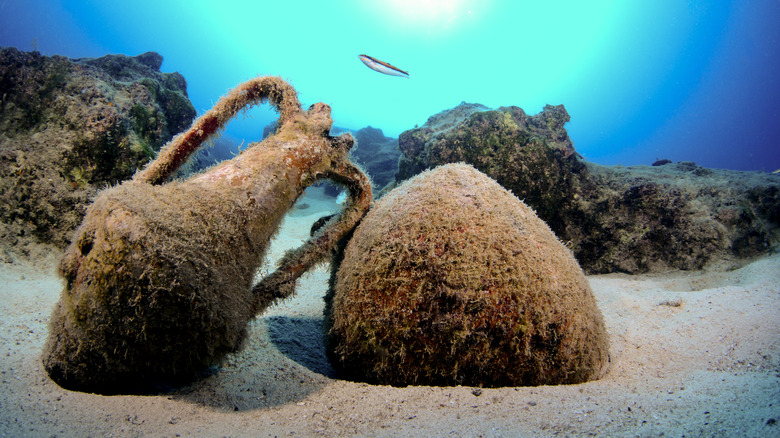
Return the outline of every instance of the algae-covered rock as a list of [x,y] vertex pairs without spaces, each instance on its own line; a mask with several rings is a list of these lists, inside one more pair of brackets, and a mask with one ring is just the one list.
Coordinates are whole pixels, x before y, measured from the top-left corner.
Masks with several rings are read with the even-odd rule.
[[567,219],[565,228],[561,230],[562,239],[570,240],[580,263],[590,272],[657,272],[672,269],[698,270],[710,265],[724,264],[729,267],[772,250],[780,240],[780,177],[766,173],[708,169],[686,162],[654,167],[648,166],[602,166],[586,162],[588,172],[597,190],[582,194],[577,201],[577,210]]
[[591,273],[621,272],[636,273],[674,269],[701,269],[709,264],[723,263],[738,264],[743,260],[769,251],[780,243],[780,175],[701,168],[692,163],[632,167],[602,166],[586,162],[576,153],[564,127],[570,118],[563,106],[547,106],[538,115],[528,116],[518,107],[503,107],[493,111],[469,103],[433,116],[424,126],[403,132],[398,139],[403,155],[399,163],[398,181],[411,177],[424,169],[455,162],[466,162],[493,178],[534,209],[563,242],[568,242],[585,271]]
[[[563,126],[570,118],[563,106],[546,106],[541,113],[529,117],[519,107],[509,107],[486,111],[483,107],[464,103],[452,110],[461,118],[457,121],[442,123],[439,119],[446,119],[442,113],[429,122],[433,125],[402,133],[399,138],[399,144],[404,154],[399,164],[398,181],[403,180],[426,168],[432,168],[446,163],[466,162],[490,176],[536,210],[537,214],[557,232],[565,223],[564,215],[571,209],[583,177],[584,166],[576,154]],[[412,150],[420,151],[416,156]]]
[[0,203],[0,244],[21,248],[30,243],[50,243],[63,248],[81,219],[90,200],[97,190],[129,178],[155,155],[156,151],[176,133],[188,127],[196,112],[186,95],[186,82],[179,73],[160,73],[161,55],[151,52],[134,57],[112,55],[95,59],[70,59],[59,56],[47,57],[35,52],[21,52],[11,47],[0,50]]
[[451,164],[422,173],[385,195],[363,219],[346,247],[332,283],[326,317],[329,323],[329,346],[335,366],[348,377],[381,384],[404,385],[420,384],[504,386],[576,383],[601,377],[609,362],[607,337],[602,317],[585,276],[571,253],[533,211],[494,181],[466,164]]
[[491,110],[482,104],[472,104],[463,102],[454,108],[439,113],[430,117],[423,126],[405,131],[399,136],[399,147],[402,153],[396,178],[398,182],[407,179],[424,170],[436,166],[431,160],[427,145],[431,140],[461,123],[474,113]]

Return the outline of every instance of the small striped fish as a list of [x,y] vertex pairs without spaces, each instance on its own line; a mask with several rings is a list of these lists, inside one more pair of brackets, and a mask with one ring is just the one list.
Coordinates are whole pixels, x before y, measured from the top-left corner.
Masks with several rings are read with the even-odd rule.
[[373,70],[385,74],[389,75],[402,77],[409,78],[409,73],[398,68],[388,63],[379,60],[364,54],[360,54],[359,58],[364,64]]

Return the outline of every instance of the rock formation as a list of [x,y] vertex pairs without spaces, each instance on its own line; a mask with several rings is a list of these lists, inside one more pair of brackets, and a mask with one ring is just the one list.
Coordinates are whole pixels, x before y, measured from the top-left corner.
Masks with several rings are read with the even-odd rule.
[[162,57],[152,51],[135,57],[112,55],[94,59],[70,59],[60,56],[47,57],[35,52],[22,52],[12,48],[0,49],[0,214],[0,244],[24,251],[26,246],[37,243],[50,243],[64,249],[97,190],[129,178],[155,155],[156,151],[175,134],[187,128],[196,114],[187,96],[185,79],[179,73],[160,73]]
[[379,191],[394,180],[398,167],[398,161],[401,153],[398,147],[398,139],[384,136],[382,130],[369,126],[359,130],[354,133],[357,141],[357,146],[351,153],[357,163],[361,165],[371,178],[373,187],[375,191]]
[[465,161],[495,179],[534,209],[562,240],[570,245],[583,269],[590,273],[622,272],[635,273],[673,269],[699,269],[710,263],[733,262],[764,253],[777,245],[780,238],[780,176],[756,172],[742,172],[702,168],[690,163],[630,167],[602,166],[586,162],[576,153],[564,127],[570,117],[563,106],[546,106],[540,114],[529,116],[520,108],[507,106],[492,111],[480,105],[464,103],[453,109],[433,116],[421,127],[406,131],[399,136],[399,146],[402,152],[397,178],[399,182],[425,169],[448,163]]

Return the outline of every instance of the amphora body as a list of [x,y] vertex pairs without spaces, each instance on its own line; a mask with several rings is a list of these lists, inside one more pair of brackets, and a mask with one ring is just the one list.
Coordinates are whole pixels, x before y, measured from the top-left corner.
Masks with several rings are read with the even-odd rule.
[[[280,79],[264,76],[241,85],[161,150],[159,157],[129,181],[99,193],[58,267],[67,284],[52,314],[49,335],[42,357],[45,369],[59,385],[71,389],[104,393],[153,391],[161,385],[185,384],[241,346],[248,322],[276,299],[291,295],[297,278],[314,263],[329,253],[339,238],[351,230],[370,205],[371,189],[367,178],[346,158],[353,141],[349,135],[330,137],[330,107],[319,103],[301,112],[294,89]],[[306,187],[324,177],[341,183],[350,191],[350,201],[345,210],[299,249],[286,255],[279,268],[256,285],[252,283],[273,234],[286,213]],[[279,127],[276,134],[202,174],[183,181],[164,182],[201,143],[247,105],[267,100],[280,110]]]

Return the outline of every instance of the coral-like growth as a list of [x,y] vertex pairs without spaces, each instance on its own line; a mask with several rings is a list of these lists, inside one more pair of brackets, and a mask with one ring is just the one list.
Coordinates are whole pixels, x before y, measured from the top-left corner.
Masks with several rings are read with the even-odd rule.
[[[334,138],[327,136],[331,122],[329,106],[315,103],[306,113],[300,110],[294,88],[278,78],[264,77],[249,81],[231,92],[162,150],[160,156],[132,180],[100,193],[88,212],[59,266],[67,285],[51,317],[49,337],[43,351],[43,365],[55,381],[66,388],[105,393],[147,391],[159,384],[176,384],[188,381],[240,347],[248,321],[276,299],[291,295],[297,278],[314,263],[329,253],[337,241],[354,227],[372,201],[369,180],[346,158],[353,141],[349,134]],[[287,255],[278,269],[253,287],[253,279],[272,236],[285,214],[307,186],[321,178],[330,178],[345,185],[351,193],[350,204],[301,248]],[[163,183],[203,141],[242,108],[269,99],[281,112],[279,132],[260,143],[252,145],[239,156],[189,180]]]
[[493,180],[466,164],[450,164],[422,173],[388,193],[366,215],[348,243],[333,279],[326,315],[329,325],[329,346],[335,365],[348,377],[382,384],[403,385],[419,384],[504,386],[576,383],[598,378],[606,371],[609,361],[608,342],[603,319],[587,280],[572,254],[533,211]]

